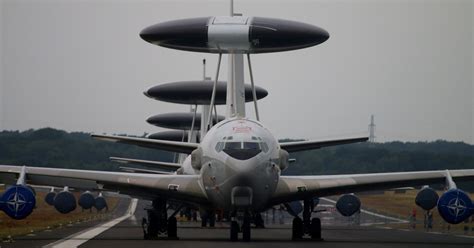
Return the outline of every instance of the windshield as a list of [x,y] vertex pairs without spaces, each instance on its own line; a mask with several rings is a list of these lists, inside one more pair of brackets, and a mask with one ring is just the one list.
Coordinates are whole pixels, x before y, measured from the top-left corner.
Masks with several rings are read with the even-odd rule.
[[242,160],[246,160],[256,156],[261,152],[267,152],[268,148],[267,144],[261,141],[261,139],[252,139],[253,141],[244,141],[246,142],[235,141],[226,137],[224,137],[223,141],[217,143],[215,148],[217,152],[224,152],[230,156],[236,159]]

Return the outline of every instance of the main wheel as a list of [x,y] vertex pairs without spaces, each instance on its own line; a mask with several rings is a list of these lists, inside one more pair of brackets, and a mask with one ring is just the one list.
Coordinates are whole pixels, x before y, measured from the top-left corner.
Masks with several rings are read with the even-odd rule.
[[248,219],[243,221],[242,229],[243,241],[248,242],[250,241],[251,237],[251,231],[250,222]]
[[321,222],[319,218],[313,218],[311,221],[310,229],[310,233],[311,239],[316,240],[321,240]]
[[238,239],[239,226],[237,222],[238,221],[231,221],[230,232],[230,240],[233,241],[237,241]]
[[176,217],[173,216],[168,219],[167,228],[168,238],[177,239],[177,221]]
[[293,219],[292,228],[292,240],[298,240],[302,239],[304,232],[303,222],[300,217],[296,217]]
[[257,213],[255,216],[254,223],[255,221],[255,227],[258,228],[265,228],[264,221],[260,213]]

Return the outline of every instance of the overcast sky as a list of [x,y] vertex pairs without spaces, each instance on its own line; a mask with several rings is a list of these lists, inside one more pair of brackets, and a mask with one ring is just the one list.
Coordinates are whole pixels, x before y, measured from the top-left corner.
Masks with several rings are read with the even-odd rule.
[[[235,11],[250,16],[265,16],[306,22],[326,29],[332,35],[328,41],[318,46],[296,51],[253,55],[254,76],[257,84],[269,90],[269,97],[259,102],[261,120],[279,138],[318,138],[348,136],[366,133],[370,115],[375,114],[377,141],[421,141],[441,139],[474,143],[473,30],[474,1],[466,0],[409,0],[401,1],[391,0],[251,1],[235,0]],[[163,129],[148,125],[144,120],[154,114],[189,110],[188,106],[158,102],[147,98],[141,93],[152,86],[162,83],[202,78],[201,59],[208,59],[208,75],[215,74],[217,55],[178,51],[152,45],[140,39],[139,32],[149,25],[173,19],[204,16],[228,15],[228,1],[207,1],[67,0],[3,0],[1,5],[0,74],[0,129],[21,130],[32,128],[51,127],[73,131],[140,134],[144,132],[152,133]],[[252,104],[247,104],[247,115],[254,117]],[[220,79],[226,77],[226,58]]]

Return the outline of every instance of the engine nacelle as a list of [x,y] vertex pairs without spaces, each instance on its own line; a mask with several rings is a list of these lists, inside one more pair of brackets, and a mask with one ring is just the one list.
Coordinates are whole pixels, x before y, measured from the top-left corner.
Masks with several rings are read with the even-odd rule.
[[472,202],[470,198],[464,191],[457,189],[450,189],[441,196],[438,201],[437,205],[438,211],[441,217],[447,222],[451,224],[456,224],[460,223],[470,217],[473,206]]
[[292,201],[294,202],[289,202],[284,204],[288,213],[293,216],[296,217],[303,211],[303,206],[301,202],[299,201]]
[[341,196],[338,200],[336,204],[336,208],[341,215],[346,216],[351,216],[360,210],[361,204],[361,203],[360,199],[356,196],[352,194],[348,194]]
[[421,189],[418,193],[415,200],[416,205],[427,211],[432,209],[436,206],[439,199],[439,197],[435,190],[429,187],[424,187],[426,188]]
[[75,197],[71,192],[67,191],[60,191],[62,192],[58,193],[54,199],[54,206],[57,211],[63,214],[66,214],[75,210],[77,206]]
[[94,205],[95,207],[95,199],[91,192],[87,191],[83,193],[82,193],[78,201],[78,205],[82,207],[84,209],[91,209]]
[[279,154],[279,166],[281,171],[286,170],[284,169],[288,168],[289,162],[289,154],[286,150],[280,149]]
[[198,148],[192,152],[191,155],[191,163],[192,167],[196,170],[200,170],[202,166],[202,149],[200,148]]
[[20,220],[25,218],[31,214],[36,205],[36,200],[34,192],[27,186],[21,185],[15,185],[8,188],[0,198],[0,209],[6,213],[10,217],[17,220]]
[[104,208],[108,208],[107,203],[104,197],[100,194],[99,196],[95,198],[95,205],[94,205],[97,210],[100,211],[104,209]]
[[54,204],[54,200],[56,196],[56,193],[52,191],[50,192],[49,192],[46,194],[44,199],[47,204],[51,206],[55,205]]

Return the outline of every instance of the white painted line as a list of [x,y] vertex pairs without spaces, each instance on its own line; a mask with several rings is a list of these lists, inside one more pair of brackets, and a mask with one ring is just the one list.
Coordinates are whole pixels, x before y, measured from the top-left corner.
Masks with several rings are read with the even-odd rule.
[[474,236],[462,235],[454,235],[457,237],[468,238],[472,238],[470,239],[474,238]]
[[363,223],[359,225],[361,226],[365,226],[378,225],[382,225],[387,223],[383,222],[366,222],[368,223]]
[[[401,223],[408,223],[408,221],[406,220],[401,219],[384,215],[375,213],[373,212],[362,209],[361,210],[362,213],[378,217],[394,221]],[[321,199],[335,204],[337,202],[328,198],[319,198]]]
[[98,226],[90,228],[84,231],[79,232],[70,236],[50,244],[43,247],[48,248],[62,248],[77,247],[100,234],[105,231],[116,225],[122,221],[134,215],[137,205],[138,199],[132,199],[127,211],[124,215],[108,222],[103,224],[99,224]]

